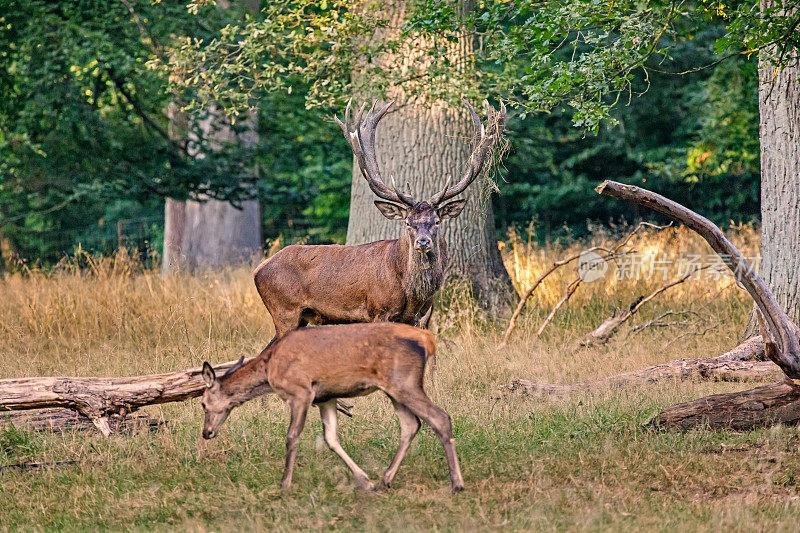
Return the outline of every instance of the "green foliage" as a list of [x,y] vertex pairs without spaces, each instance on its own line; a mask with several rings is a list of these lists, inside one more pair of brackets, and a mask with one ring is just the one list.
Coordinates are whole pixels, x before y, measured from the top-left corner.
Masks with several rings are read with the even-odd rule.
[[[508,171],[506,181],[500,184],[502,195],[495,200],[499,230],[511,224],[523,228],[533,219],[537,235],[542,238],[587,235],[592,223],[632,217],[630,206],[617,202],[610,202],[594,193],[593,188],[605,178],[641,185],[666,195],[708,216],[721,226],[758,219],[759,210],[759,160],[757,78],[756,64],[741,56],[714,67],[676,76],[663,71],[683,71],[711,60],[711,45],[720,30],[712,25],[675,48],[670,63],[653,64],[648,79],[633,80],[634,90],[648,82],[649,90],[626,106],[620,106],[611,111],[618,127],[601,127],[596,136],[588,136],[573,127],[571,114],[567,109],[510,120],[508,127],[512,150],[505,164]],[[649,217],[649,213],[636,210],[633,215]]]
[[[351,93],[383,95],[393,85],[407,93],[448,100],[502,98],[518,108],[508,122],[512,150],[505,165],[509,172],[495,205],[499,229],[536,222],[539,236],[583,235],[591,222],[618,219],[630,210],[595,196],[593,186],[604,178],[642,183],[708,214],[720,223],[752,219],[758,212],[758,120],[756,57],[733,52],[769,49],[777,63],[794,44],[796,16],[782,3],[761,13],[751,4],[628,2],[496,0],[478,3],[474,12],[462,11],[460,2],[409,1],[406,23],[398,32],[388,27],[388,11],[382,2],[337,0],[268,2],[261,14],[214,7],[213,0],[188,2],[34,2],[0,8],[0,90],[5,97],[0,100],[0,235],[22,256],[54,261],[80,241],[85,249],[109,251],[123,234],[145,248],[160,249],[164,196],[183,198],[197,192],[237,202],[256,190],[262,203],[265,235],[324,242],[343,240],[348,213],[351,154],[329,118]],[[257,105],[260,143],[249,149],[231,145],[209,151],[197,130],[202,160],[187,156],[187,145],[169,139],[166,106],[173,101],[182,102],[197,120],[211,100],[233,113]],[[467,63],[453,64],[453,49],[469,37],[477,37],[477,47]],[[376,31],[389,38],[372,39]]]
[[280,234],[290,241],[305,239],[311,242],[344,241],[349,211],[349,194],[352,175],[350,149],[336,124],[318,108],[307,110],[304,105],[306,94],[301,83],[296,83],[292,94],[276,93],[265,96],[260,107],[259,126],[261,145],[257,152],[257,161],[264,175],[259,183],[265,234],[272,236]]
[[[396,46],[396,41],[382,40],[368,43],[366,37],[377,29],[385,26],[387,22],[370,10],[354,10],[348,0],[292,0],[283,2],[268,2],[261,17],[226,26],[210,39],[202,40],[186,37],[176,43],[168,60],[157,58],[150,62],[151,67],[169,72],[172,85],[180,90],[192,90],[195,97],[186,103],[187,110],[202,107],[211,101],[221,104],[234,115],[251,106],[264,92],[283,91],[291,93],[299,80],[307,84],[306,100],[308,106],[330,105],[353,89],[350,77],[361,57],[370,58],[391,50]],[[390,82],[380,76],[380,69],[374,65],[364,65],[356,85],[376,90],[376,82],[384,89]]]
[[[164,109],[172,97],[161,75],[145,67],[145,61],[159,52],[161,39],[173,32],[202,32],[201,20],[189,16],[179,4],[157,8],[145,2],[135,4],[124,2],[100,3],[91,1],[55,2],[36,0],[19,4],[2,3],[0,14],[0,105],[0,226],[5,237],[14,241],[20,252],[52,258],[61,251],[55,232],[75,242],[91,220],[101,225],[108,204],[120,198],[145,204],[131,209],[113,208],[130,217],[149,209],[155,195],[183,198],[192,191],[236,201],[247,193],[242,180],[230,179],[242,173],[238,158],[225,151],[202,160],[188,156],[186,146],[169,139]],[[203,137],[198,136],[198,146],[203,147]]]
[[[234,10],[201,9],[199,15],[190,14],[182,3],[120,2],[52,2],[37,0],[18,5],[0,4],[0,183],[0,234],[18,255],[53,263],[80,243],[83,249],[110,252],[121,242],[148,251],[161,250],[164,196],[182,199],[194,193],[238,202],[252,194],[255,178],[266,207],[267,226],[274,233],[283,233],[294,218],[306,217],[297,232],[314,230],[322,241],[340,236],[347,210],[345,150],[331,158],[333,131],[317,114],[305,112],[302,96],[263,99],[261,143],[249,149],[229,144],[209,150],[202,132],[194,126],[192,148],[205,154],[201,160],[190,156],[188,144],[170,139],[167,105],[178,97],[168,87],[167,73],[148,68],[147,61],[156,61],[177,34],[202,38],[242,16]],[[261,175],[253,175],[253,161],[259,163]],[[297,93],[306,94],[301,84],[293,83]]]

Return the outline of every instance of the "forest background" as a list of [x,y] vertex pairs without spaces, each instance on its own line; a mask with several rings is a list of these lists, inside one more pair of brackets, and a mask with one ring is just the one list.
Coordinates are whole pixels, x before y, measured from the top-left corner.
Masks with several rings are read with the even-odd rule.
[[[0,137],[0,254],[50,265],[77,248],[106,253],[126,242],[156,257],[163,246],[164,198],[186,198],[199,192],[236,202],[242,192],[238,173],[256,168],[252,182],[260,203],[264,238],[292,242],[344,242],[349,211],[352,154],[331,116],[342,110],[347,100],[314,101],[309,82],[288,72],[285,86],[251,95],[257,107],[258,142],[254,147],[231,146],[198,160],[176,149],[169,133],[168,105],[176,93],[166,69],[153,66],[178,39],[207,40],[246,17],[241,11],[173,2],[53,2],[35,0],[21,4],[4,3],[0,11]],[[668,42],[668,54],[654,54],[630,75],[628,91],[594,127],[576,127],[575,111],[567,102],[539,113],[513,107],[506,130],[511,145],[496,180],[500,193],[492,197],[498,239],[514,226],[541,242],[589,236],[593,223],[621,222],[629,207],[595,196],[593,186],[605,179],[642,184],[711,217],[722,226],[759,219],[758,65],[754,55],[721,53],[718,43],[727,33],[725,14],[705,13],[683,27],[677,24],[659,42]]]

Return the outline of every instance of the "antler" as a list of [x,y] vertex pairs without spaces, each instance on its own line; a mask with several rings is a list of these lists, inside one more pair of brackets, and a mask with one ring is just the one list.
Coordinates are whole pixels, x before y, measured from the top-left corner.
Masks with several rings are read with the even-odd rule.
[[355,122],[351,122],[351,98],[347,105],[343,122],[335,115],[334,119],[341,128],[356,157],[361,172],[373,193],[379,197],[389,201],[412,206],[416,203],[413,197],[398,190],[396,186],[388,187],[384,182],[381,177],[375,154],[374,145],[375,130],[378,123],[393,103],[393,101],[388,102],[375,113],[376,100],[364,117],[366,102],[362,104],[355,118]]
[[461,180],[452,186],[447,182],[443,190],[436,194],[430,199],[430,203],[434,206],[463,192],[474,180],[480,174],[490,149],[495,140],[503,132],[506,114],[506,109],[502,101],[499,112],[485,102],[488,129],[483,125],[474,109],[467,100],[462,100],[470,113],[476,132],[477,143],[468,161],[466,170]]

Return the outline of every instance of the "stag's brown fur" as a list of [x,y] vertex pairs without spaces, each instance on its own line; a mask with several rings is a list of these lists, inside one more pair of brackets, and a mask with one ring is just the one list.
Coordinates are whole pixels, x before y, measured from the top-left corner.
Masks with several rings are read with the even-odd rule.
[[386,393],[396,409],[401,427],[401,443],[382,480],[384,485],[389,486],[423,420],[433,428],[443,445],[450,470],[452,491],[457,492],[463,489],[463,481],[455,450],[450,417],[427,397],[423,388],[423,378],[427,359],[434,357],[436,349],[432,333],[408,325],[389,323],[374,323],[331,326],[295,330],[267,348],[251,362],[218,379],[210,365],[204,363],[203,376],[208,387],[203,397],[205,416],[203,438],[213,438],[232,408],[262,393],[267,384],[290,406],[291,416],[287,437],[287,453],[282,488],[287,488],[291,483],[298,442],[310,405],[318,405],[323,423],[326,443],[347,464],[363,489],[375,489],[366,473],[358,467],[340,446],[337,435],[336,399],[365,395],[380,389]]
[[[380,241],[357,246],[327,245],[295,245],[284,248],[257,268],[254,275],[256,287],[274,322],[277,339],[292,330],[310,324],[328,324],[383,321],[397,322],[416,325],[432,305],[434,296],[441,286],[447,262],[446,244],[441,233],[436,232],[433,245],[427,253],[414,249],[412,230],[406,229],[400,239]],[[426,220],[419,223],[432,227],[439,222],[435,213],[426,213]]]
[[438,224],[445,219],[458,217],[464,207],[466,200],[447,201],[463,192],[479,175],[493,143],[502,132],[505,118],[505,106],[498,112],[486,104],[488,127],[484,127],[474,109],[465,101],[475,128],[475,146],[461,179],[451,186],[450,182],[429,200],[418,202],[411,195],[386,184],[381,176],[374,148],[376,126],[391,107],[391,102],[376,110],[375,104],[367,111],[365,103],[353,116],[349,102],[343,120],[336,119],[353,151],[358,165],[371,190],[382,200],[374,203],[386,218],[405,221],[405,230],[399,239],[371,243],[358,246],[289,246],[259,266],[255,272],[256,287],[274,321],[277,340],[293,329],[310,324],[327,324],[386,321],[426,326],[434,296],[441,286],[447,265],[447,249]]

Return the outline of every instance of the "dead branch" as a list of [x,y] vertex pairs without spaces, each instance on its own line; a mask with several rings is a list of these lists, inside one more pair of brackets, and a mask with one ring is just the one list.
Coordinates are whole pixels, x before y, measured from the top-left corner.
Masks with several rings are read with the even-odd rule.
[[637,334],[649,328],[663,328],[688,325],[693,322],[687,318],[683,318],[675,320],[664,320],[670,317],[687,317],[691,315],[695,316],[699,321],[705,321],[697,312],[688,310],[686,311],[674,311],[670,310],[650,320],[641,323],[631,328],[627,335],[628,338]]
[[[499,346],[501,348],[505,347],[515,327],[519,316],[527,301],[533,293],[545,279],[559,268],[573,262],[585,254],[595,252],[603,252],[599,255],[605,262],[621,255],[620,250],[625,247],[642,228],[647,227],[661,230],[669,226],[660,226],[646,222],[640,222],[632,231],[610,248],[599,246],[591,247],[567,258],[555,262],[535,280],[521,298],[510,320],[502,341]],[[552,310],[545,322],[538,330],[537,337],[539,336],[557,309],[563,305],[575,291],[580,283],[580,279],[569,293],[571,283],[567,288],[568,297],[557,304],[556,308]]]
[[628,320],[635,314],[646,304],[658,295],[669,289],[686,281],[697,272],[707,267],[703,267],[690,271],[680,278],[664,285],[660,287],[647,296],[639,298],[635,301],[621,314],[607,318],[603,323],[594,330],[585,335],[579,342],[579,346],[592,346],[606,343],[617,331],[620,326]]
[[[73,410],[90,419],[106,437],[112,433],[110,422],[111,416],[122,418],[144,406],[187,400],[201,395],[205,387],[201,374],[201,366],[179,372],[127,377],[41,377],[0,379],[0,414],[4,411],[15,411],[48,408],[65,408]],[[226,370],[238,361],[230,361],[214,367],[217,372]]]
[[535,382],[519,379],[504,387],[507,391],[520,392],[537,397],[564,397],[579,393],[586,393],[609,388],[628,388],[632,386],[641,386],[668,380],[684,381],[693,380],[704,380],[729,382],[762,381],[780,378],[782,374],[779,368],[770,361],[755,361],[763,351],[763,342],[760,337],[753,337],[719,357],[691,359],[682,359],[652,366],[639,370],[627,372],[598,380],[564,384]]
[[[511,318],[508,326],[505,332],[504,337],[500,345],[501,348],[506,345],[512,332],[515,328],[517,320],[525,304],[537,287],[551,274],[561,266],[568,264],[578,259],[584,252],[579,253],[565,259],[554,262],[546,271],[537,278],[521,298]],[[599,247],[589,248],[589,251],[596,251]]]
[[536,333],[536,337],[540,337],[545,328],[550,322],[556,313],[573,295],[582,281],[580,277],[572,281],[566,288],[563,296],[553,308],[539,328]]
[[[599,193],[622,199],[647,207],[663,214],[695,231],[706,240],[753,299],[763,318],[762,331],[766,356],[781,368],[786,377],[785,382],[747,391],[725,395],[716,395],[670,408],[654,417],[652,426],[683,428],[700,424],[717,424],[742,429],[777,423],[797,423],[796,413],[800,410],[800,344],[798,327],[788,317],[767,286],[735,246],[727,239],[719,228],[702,216],[660,195],[632,186],[606,180],[595,190]],[[747,411],[747,416],[743,418],[734,417],[732,413],[738,413]]]

